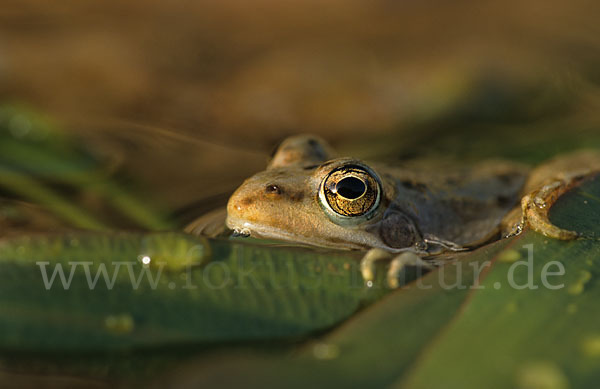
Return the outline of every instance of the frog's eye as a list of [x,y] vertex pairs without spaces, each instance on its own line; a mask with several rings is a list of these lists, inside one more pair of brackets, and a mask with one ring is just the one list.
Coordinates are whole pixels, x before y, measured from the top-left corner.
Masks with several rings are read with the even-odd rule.
[[323,181],[320,189],[319,198],[322,204],[328,211],[332,211],[337,215],[344,217],[355,217],[367,215],[377,208],[380,198],[380,194],[381,188],[378,180],[374,173],[369,169],[359,165],[352,164],[340,167],[329,173]]

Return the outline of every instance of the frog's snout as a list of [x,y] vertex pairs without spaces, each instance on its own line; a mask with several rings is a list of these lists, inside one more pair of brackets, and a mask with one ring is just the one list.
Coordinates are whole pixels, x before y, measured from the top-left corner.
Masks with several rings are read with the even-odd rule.
[[232,194],[227,205],[227,216],[226,223],[229,229],[244,231],[250,229],[251,226],[269,225],[280,218],[282,202],[290,199],[285,190],[278,184],[271,183],[264,185],[262,183],[258,185],[253,181],[247,181]]
[[233,193],[230,198],[227,205],[227,223],[230,228],[233,226],[229,226],[230,220],[238,219],[243,218],[246,213],[247,215],[247,209],[251,206],[253,201],[244,193],[240,193],[240,188]]
[[255,221],[257,213],[256,195],[252,191],[248,191],[243,185],[233,193],[230,198],[227,205],[227,216],[226,223],[229,229],[240,230],[247,228],[246,224],[251,221]]

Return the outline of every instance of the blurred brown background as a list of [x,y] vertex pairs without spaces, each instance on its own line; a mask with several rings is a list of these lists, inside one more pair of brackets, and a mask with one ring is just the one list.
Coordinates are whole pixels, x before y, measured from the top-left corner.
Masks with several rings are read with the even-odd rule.
[[[600,80],[600,8],[595,1],[493,1],[479,0],[373,1],[339,0],[115,1],[111,2],[68,0],[53,3],[37,0],[4,0],[0,9],[0,101],[23,102],[56,118],[69,130],[122,157],[124,166],[158,191],[176,209],[203,198],[220,200],[245,177],[263,167],[269,149],[286,135],[299,132],[318,133],[350,153],[369,156],[426,150],[441,137],[445,146],[436,150],[461,150],[463,143],[453,145],[453,132],[478,127],[471,139],[487,136],[485,129],[503,127],[489,142],[522,136],[534,121],[570,132],[569,138],[577,138],[578,132],[595,131],[600,103],[597,91]],[[536,136],[527,138],[525,147],[533,148],[545,135],[538,125]]]

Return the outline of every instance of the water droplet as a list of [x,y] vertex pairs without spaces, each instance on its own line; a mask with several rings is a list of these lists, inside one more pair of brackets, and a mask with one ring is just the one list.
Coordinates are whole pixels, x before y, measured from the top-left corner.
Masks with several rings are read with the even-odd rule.
[[313,354],[315,358],[323,360],[329,360],[337,358],[339,355],[339,347],[335,345],[331,344],[323,343],[319,343],[313,346]]
[[147,255],[142,255],[138,257],[139,261],[143,263],[141,264],[148,265],[149,265],[151,261],[151,258]]
[[173,282],[169,282],[168,284],[168,288],[172,290],[174,290],[176,288],[176,284]]
[[111,315],[107,316],[104,320],[104,325],[106,329],[110,332],[118,334],[129,333],[133,330],[134,326],[134,320],[130,314],[122,314],[120,315]]
[[426,251],[428,247],[426,243],[421,241],[415,244],[416,249],[420,251]]
[[235,228],[232,235],[234,237],[249,237],[251,233],[250,229],[246,228]]
[[535,197],[534,200],[535,205],[539,208],[546,208],[546,202],[543,198],[539,197]]
[[373,282],[369,280],[369,281],[366,282],[366,286],[369,288],[373,287]]

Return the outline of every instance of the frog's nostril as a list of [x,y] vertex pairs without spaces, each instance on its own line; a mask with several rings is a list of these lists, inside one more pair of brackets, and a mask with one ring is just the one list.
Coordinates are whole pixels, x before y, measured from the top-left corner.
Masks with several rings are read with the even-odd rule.
[[244,213],[253,202],[253,198],[242,193],[236,192],[230,198],[227,205],[227,209],[229,214],[239,214]]
[[231,200],[228,204],[229,213],[230,212],[237,214],[246,214],[251,209],[254,202],[253,198],[247,197],[239,197]]

